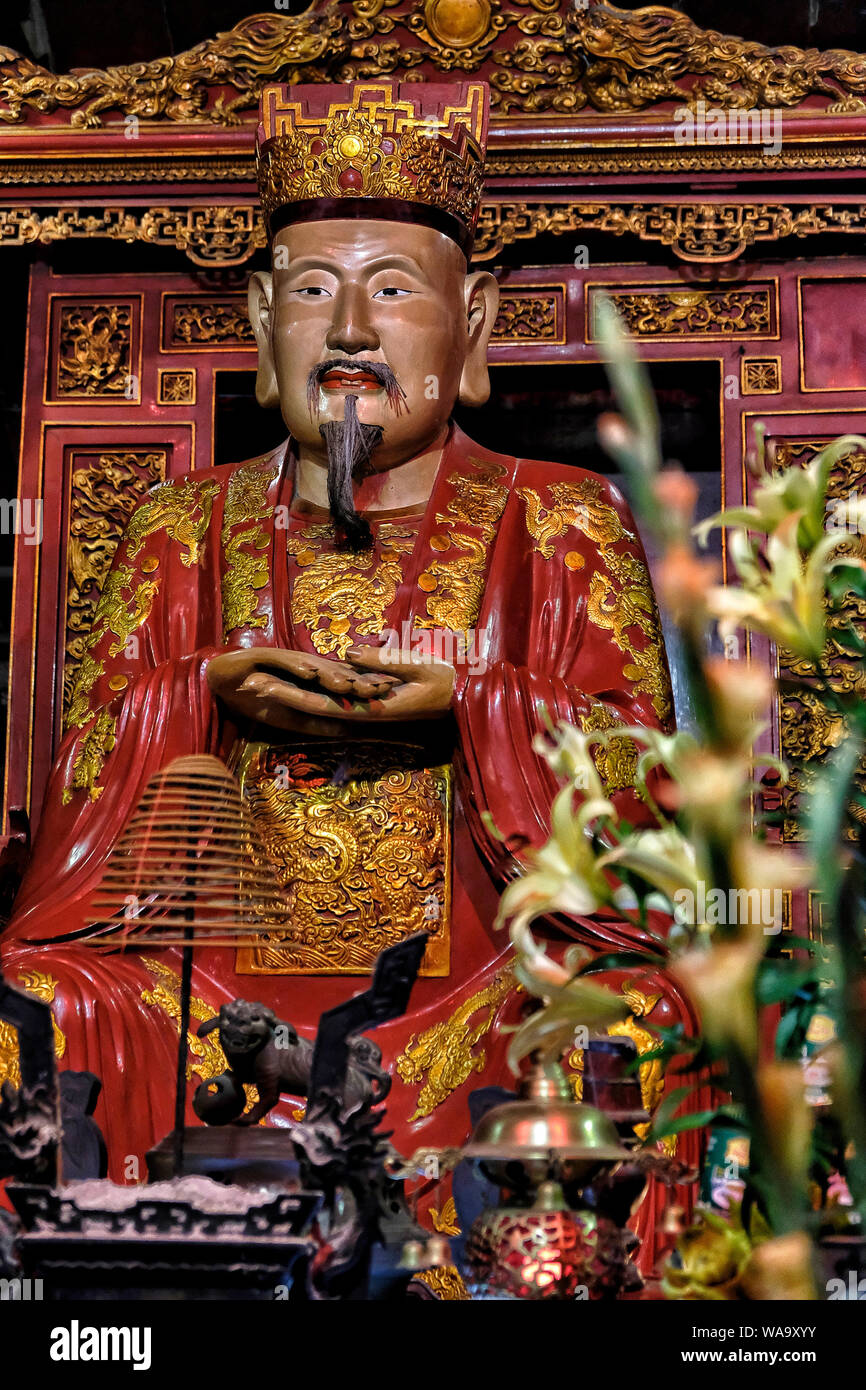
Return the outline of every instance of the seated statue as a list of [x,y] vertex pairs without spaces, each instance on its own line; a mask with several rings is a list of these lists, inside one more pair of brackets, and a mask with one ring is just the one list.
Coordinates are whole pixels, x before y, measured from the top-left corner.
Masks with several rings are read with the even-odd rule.
[[[463,1141],[469,1128],[468,1095],[475,1087],[511,1083],[500,1025],[518,1017],[524,999],[510,974],[508,934],[492,930],[501,888],[517,871],[516,852],[546,839],[556,779],[531,746],[548,719],[599,730],[625,723],[668,729],[672,715],[669,676],[645,556],[629,509],[615,486],[579,467],[496,454],[470,440],[451,419],[455,404],[480,405],[488,398],[487,346],[499,303],[494,275],[467,268],[481,191],[487,119],[484,83],[268,87],[262,95],[257,151],[261,197],[271,239],[272,272],[253,275],[248,300],[258,345],[257,402],[280,407],[289,438],[270,454],[159,484],[137,507],[113,559],[85,648],[30,863],[3,941],[3,968],[12,981],[37,968],[51,978],[64,1066],[97,1074],[105,1085],[96,1116],[108,1144],[111,1177],[121,1181],[172,1126],[179,963],[173,947],[110,954],[83,943],[108,854],[154,773],[182,754],[216,754],[234,771],[287,897],[290,912],[242,949],[195,948],[194,1016],[208,1020],[228,999],[253,997],[312,1039],[320,1012],[361,989],[380,948],[424,927],[430,939],[408,1013],[375,1034],[393,1081],[388,1116],[399,1149]],[[641,944],[641,932],[601,916],[546,928],[560,950],[571,938],[605,951]],[[635,825],[644,819],[628,757],[604,757],[608,790]],[[193,1039],[189,1064],[198,1081],[225,1071],[212,1039]],[[682,1007],[671,991],[652,1020],[674,1022]]]

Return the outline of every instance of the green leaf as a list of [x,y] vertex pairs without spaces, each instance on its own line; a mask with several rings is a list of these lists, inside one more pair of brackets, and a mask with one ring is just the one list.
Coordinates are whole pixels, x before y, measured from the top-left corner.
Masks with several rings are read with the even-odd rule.
[[650,1139],[657,1140],[683,1132],[703,1128],[711,1125],[721,1117],[728,1121],[730,1117],[722,1114],[724,1107],[720,1106],[674,1119],[661,1126],[654,1124],[650,1135]]
[[792,1001],[806,984],[817,980],[817,967],[811,964],[805,965],[792,961],[765,958],[759,966],[756,978],[756,997],[759,1004],[769,1005]]

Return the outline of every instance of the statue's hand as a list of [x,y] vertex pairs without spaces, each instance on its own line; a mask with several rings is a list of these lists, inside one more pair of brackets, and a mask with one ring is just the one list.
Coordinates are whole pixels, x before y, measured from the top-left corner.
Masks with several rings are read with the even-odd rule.
[[207,676],[210,687],[236,713],[271,726],[296,732],[326,735],[340,733],[340,721],[353,718],[358,703],[379,701],[399,684],[400,674],[396,669],[392,674],[383,668],[365,673],[353,665],[301,652],[276,648],[255,648],[221,653],[208,663]]
[[382,696],[371,701],[368,707],[347,717],[358,720],[395,721],[432,718],[443,715],[450,708],[456,677],[455,669],[451,665],[434,660],[415,652],[365,646],[351,649],[347,655],[352,665],[361,671],[398,677],[400,681]]

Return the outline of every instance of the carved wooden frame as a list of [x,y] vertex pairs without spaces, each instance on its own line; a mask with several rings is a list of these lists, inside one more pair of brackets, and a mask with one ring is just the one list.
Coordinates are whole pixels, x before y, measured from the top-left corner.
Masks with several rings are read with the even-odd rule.
[[[465,0],[459,8],[436,0],[315,0],[302,15],[259,14],[177,56],[148,63],[57,76],[13,54],[0,63],[0,244],[16,245],[88,236],[178,247],[198,265],[240,264],[266,243],[257,207],[253,154],[257,96],[266,81],[319,82],[381,76],[420,81],[477,74],[492,86],[492,123],[477,257],[486,260],[516,240],[592,229],[662,244],[687,261],[715,263],[733,259],[758,242],[823,234],[845,236],[866,230],[866,204],[852,189],[866,168],[866,61],[854,52],[775,49],[702,29],[686,16],[659,5],[628,11],[594,0],[578,7],[570,0]],[[741,123],[762,110],[780,121],[779,151],[768,156],[758,139],[740,140]],[[734,137],[717,143],[711,116],[723,109]],[[704,122],[695,144],[684,140],[689,120]]]

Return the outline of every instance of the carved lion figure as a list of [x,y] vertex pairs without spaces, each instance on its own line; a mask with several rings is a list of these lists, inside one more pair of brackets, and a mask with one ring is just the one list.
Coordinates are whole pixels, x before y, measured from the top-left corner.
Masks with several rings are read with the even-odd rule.
[[[236,999],[221,1006],[219,1015],[203,1022],[197,1032],[201,1038],[218,1027],[220,1042],[228,1063],[228,1071],[198,1086],[193,1101],[194,1112],[207,1124],[257,1124],[278,1102],[283,1092],[300,1098],[308,1095],[314,1045],[298,1035],[293,1026],[278,1019],[274,1011],[260,1003]],[[371,1049],[381,1061],[381,1050],[367,1038],[357,1036],[350,1045],[353,1056],[347,1072],[344,1105],[351,1110],[369,1098],[377,1088],[375,1084],[380,1071],[372,1062]],[[260,1098],[247,1113],[243,1113],[246,1102],[245,1084],[256,1085]]]

